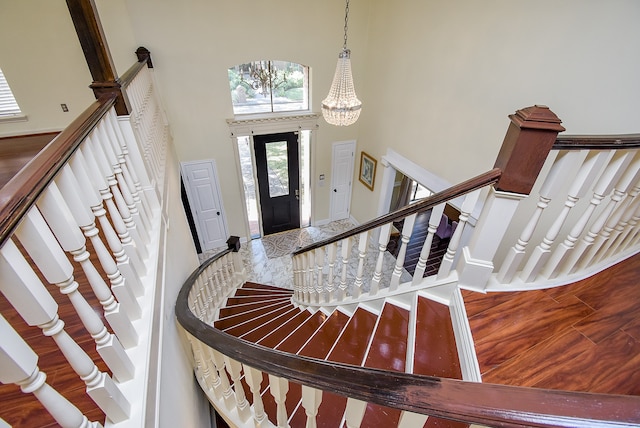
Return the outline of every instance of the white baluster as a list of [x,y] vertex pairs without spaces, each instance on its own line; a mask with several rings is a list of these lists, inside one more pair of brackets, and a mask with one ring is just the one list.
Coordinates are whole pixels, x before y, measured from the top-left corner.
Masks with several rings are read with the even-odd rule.
[[579,220],[576,222],[564,241],[555,248],[541,273],[545,278],[554,278],[561,272],[568,271],[571,267],[563,267],[574,248],[576,243],[586,227],[591,217],[600,203],[604,199],[605,195],[610,193],[619,175],[619,164],[621,159],[619,156],[611,162],[611,156],[604,170],[599,177],[594,187],[592,196],[589,205],[585,210]]
[[142,260],[145,258],[145,249],[139,247],[129,233],[126,224],[121,215],[115,203],[113,194],[111,192],[109,186],[96,161],[90,144],[84,144],[81,148],[82,155],[86,163],[86,170],[93,185],[94,189],[98,190],[105,204],[114,228],[118,235],[124,249],[136,270],[140,274],[146,273],[146,267]]
[[264,410],[264,406],[261,393],[262,392],[261,385],[263,378],[262,372],[246,365],[243,365],[245,379],[251,391],[253,399],[253,414],[255,425],[260,426],[268,418]]
[[233,382],[236,402],[236,408],[241,420],[244,422],[248,421],[251,416],[251,412],[250,405],[245,396],[245,395],[241,379],[242,373],[242,363],[225,356],[224,359],[228,372]]
[[555,240],[558,236],[571,210],[575,205],[584,195],[597,177],[605,163],[609,161],[614,152],[610,151],[602,151],[590,152],[585,150],[583,151],[570,151],[565,154],[564,158],[573,158],[573,162],[581,162],[580,168],[575,176],[571,178],[572,183],[569,190],[561,212],[557,217],[540,244],[534,249],[520,275],[525,282],[533,282],[551,255],[551,247]]
[[317,419],[318,410],[322,400],[322,390],[317,389],[302,385],[302,405],[305,410],[306,418],[306,428],[316,428],[317,424],[316,417]]
[[420,253],[418,262],[416,266],[412,280],[412,285],[417,285],[423,280],[427,262],[431,251],[431,247],[433,242],[433,238],[442,218],[444,212],[445,204],[440,204],[433,208],[429,219],[426,238]]
[[524,258],[526,248],[538,225],[540,219],[544,211],[548,206],[552,199],[556,197],[561,187],[566,181],[566,175],[569,170],[574,158],[566,152],[561,152],[554,161],[539,191],[539,198],[535,209],[514,246],[510,248],[506,256],[498,273],[497,278],[503,283],[510,283],[518,270]]
[[[149,256],[146,248],[147,240],[142,236],[142,232],[138,229],[120,189],[115,175],[112,170],[108,159],[105,154],[101,144],[96,137],[91,139],[87,137],[86,141],[87,151],[91,151],[94,160],[98,167],[100,172],[106,181],[109,189],[119,213],[125,225],[127,230],[136,244],[136,247],[144,260]],[[85,152],[85,157],[88,157],[87,152]]]
[[352,294],[352,298],[358,298],[362,293],[363,279],[364,271],[364,267],[368,244],[368,231],[365,231],[359,234],[358,253],[358,265],[356,273],[356,277],[353,285]]
[[308,302],[318,302],[318,295],[316,294],[315,279],[315,251],[309,251],[306,253],[307,259],[307,269],[305,277],[306,281],[306,289],[308,290],[309,298]]
[[367,403],[362,401],[351,398],[348,398],[344,416],[345,420],[345,424],[347,428],[359,428],[362,422],[367,407]]
[[325,288],[323,280],[323,270],[325,258],[324,250],[323,246],[315,250],[316,268],[316,272],[317,277],[316,284],[316,291],[318,298],[318,303],[322,303],[327,301],[327,297],[325,292]]
[[628,167],[616,186],[619,192],[623,192],[619,203],[605,223],[602,229],[583,258],[579,268],[584,268],[592,262],[600,258],[595,255],[601,251],[605,252],[609,246],[604,246],[610,239],[613,231],[620,221],[626,209],[631,202],[632,197],[630,195],[640,176],[640,156],[636,156],[636,159]]
[[327,254],[328,264],[327,287],[327,302],[332,302],[335,298],[336,283],[335,285],[335,267],[337,251],[337,244],[338,243],[334,242],[329,244]]
[[382,273],[384,257],[388,242],[389,242],[392,223],[383,224],[380,229],[380,234],[378,242],[378,254],[376,264],[372,278],[369,293],[372,296],[378,293],[379,289],[380,282],[382,277]]
[[347,282],[347,278],[349,259],[350,254],[351,250],[351,238],[344,238],[341,242],[341,260],[342,268],[340,281],[338,295],[338,301],[342,300],[346,298]]
[[120,422],[128,418],[130,410],[130,405],[112,380],[106,373],[100,372],[89,356],[84,351],[68,334],[64,329],[64,323],[57,314],[58,306],[50,295],[12,241],[8,241],[1,250],[0,269],[2,280],[0,284],[0,290],[10,302],[28,325],[37,326],[42,329],[44,335],[52,337],[71,367],[87,386],[86,392],[107,416],[115,422]]
[[14,383],[20,386],[23,393],[32,393],[62,428],[76,428],[103,427],[99,422],[91,422],[72,404],[46,383],[46,375],[37,367],[38,357],[0,314],[0,362],[0,382],[4,384]]
[[624,193],[618,189],[612,189],[619,181],[625,170],[633,158],[633,154],[629,152],[624,153],[616,153],[612,162],[603,175],[604,177],[609,171],[609,185],[603,193],[597,192],[600,194],[593,199],[601,201],[605,195],[613,191],[609,201],[604,209],[592,224],[587,233],[583,238],[563,261],[559,268],[559,272],[565,274],[575,271],[584,253],[593,243],[596,237],[613,211],[618,202],[621,200]]
[[630,193],[631,200],[620,221],[615,228],[612,239],[610,238],[608,248],[603,253],[600,260],[604,260],[609,257],[625,249],[624,242],[629,233],[633,229],[631,222],[634,216],[640,209],[640,182]]
[[411,236],[417,214],[414,213],[405,218],[401,234],[401,244],[393,271],[389,288],[389,291],[393,291],[397,289],[399,285],[403,269],[404,269],[404,262],[406,254],[407,246]]
[[480,189],[471,193],[467,194],[460,208],[460,214],[458,220],[458,225],[451,238],[445,254],[439,268],[437,279],[444,279],[449,275],[453,266],[455,255],[459,247],[462,237],[463,231],[464,231],[470,215],[474,208],[478,199],[480,193]]
[[96,188],[92,187],[92,182],[88,173],[84,156],[79,149],[69,162],[74,175],[79,186],[78,197],[82,199],[84,205],[89,206],[94,215],[98,220],[104,236],[116,262],[117,268],[126,280],[134,295],[138,297],[144,295],[144,288],[140,279],[141,274],[137,271],[135,266],[126,252],[114,228],[106,216],[106,211],[99,193]]
[[78,284],[74,279],[72,266],[52,234],[38,210],[34,206],[23,219],[15,234],[49,283],[54,284],[60,288],[61,293],[67,296],[78,314],[84,326],[96,343],[96,348],[103,360],[118,379],[126,380],[131,378],[134,370],[131,362],[124,351],[118,338],[109,332],[100,319],[78,290]]
[[270,392],[272,396],[273,396],[277,406],[277,428],[289,428],[287,411],[285,403],[286,403],[286,396],[289,388],[289,384],[287,379],[279,377],[269,374]]
[[[113,299],[111,292],[115,294],[119,302],[131,319],[138,319],[141,315],[141,309],[134,295],[125,285],[124,280],[112,260],[107,264],[106,259],[111,259],[104,248],[101,255],[105,258],[107,266],[107,272],[110,276],[112,287],[110,292],[108,287],[90,260],[90,255],[86,248],[85,238],[78,227],[78,223],[89,223],[95,228],[89,216],[88,210],[75,198],[75,215],[71,212],[55,182],[45,190],[37,205],[63,249],[73,255],[75,261],[80,264],[95,294],[101,302]],[[100,250],[103,245],[97,236],[97,228],[91,242],[98,246],[95,250]],[[129,335],[135,331],[130,327],[129,331],[123,330],[122,333],[128,335],[127,339],[137,339],[137,334]],[[67,174],[66,181],[71,181],[71,177]],[[66,186],[73,188],[73,183]],[[69,175],[70,170],[65,168]],[[69,196],[73,195],[70,191]]]
[[218,373],[218,377],[222,383],[220,385],[224,402],[227,409],[232,410],[235,405],[233,394],[233,390],[229,382],[229,378],[225,369],[225,365],[224,356],[219,352],[211,348],[207,347],[205,351],[208,351],[209,357],[214,364],[216,369]]
[[398,428],[404,428],[423,427],[428,420],[428,416],[426,415],[403,411],[401,414],[400,419],[398,423]]

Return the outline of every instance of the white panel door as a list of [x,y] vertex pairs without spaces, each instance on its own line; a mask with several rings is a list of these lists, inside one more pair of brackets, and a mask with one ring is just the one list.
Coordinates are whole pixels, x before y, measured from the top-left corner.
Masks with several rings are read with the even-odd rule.
[[354,171],[354,157],[356,142],[353,141],[334,143],[332,147],[332,168],[330,208],[330,220],[334,221],[349,218],[350,212],[350,205],[353,175]]
[[202,251],[226,246],[226,241],[228,237],[226,224],[217,177],[215,161],[211,160],[182,163],[182,170],[186,190],[197,231]]

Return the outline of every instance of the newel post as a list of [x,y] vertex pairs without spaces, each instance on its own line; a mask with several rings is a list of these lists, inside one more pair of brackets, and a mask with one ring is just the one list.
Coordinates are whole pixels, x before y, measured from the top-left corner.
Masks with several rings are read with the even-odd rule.
[[491,188],[475,228],[475,231],[468,245],[463,248],[463,256],[460,261],[459,272],[459,283],[467,289],[484,290],[494,268],[493,259],[520,201],[529,194],[557,137],[558,133],[565,130],[560,124],[561,120],[546,106],[536,105],[519,110],[510,116],[511,121],[494,166],[501,169],[502,174],[498,182]]

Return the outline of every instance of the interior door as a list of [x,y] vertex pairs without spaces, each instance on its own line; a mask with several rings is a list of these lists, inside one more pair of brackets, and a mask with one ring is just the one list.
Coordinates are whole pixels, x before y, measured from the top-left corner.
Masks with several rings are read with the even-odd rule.
[[292,132],[253,136],[256,162],[256,169],[263,229],[264,235],[275,233],[300,227],[299,171],[298,139],[296,133]]
[[221,200],[214,160],[182,162],[182,171],[188,198],[192,213],[195,219],[195,223],[199,241],[203,251],[226,246],[227,230]]
[[334,143],[332,147],[332,173],[331,184],[330,217],[333,221],[349,218],[350,212],[350,205],[352,186],[352,180],[354,169],[354,156],[356,144],[354,140],[345,142]]

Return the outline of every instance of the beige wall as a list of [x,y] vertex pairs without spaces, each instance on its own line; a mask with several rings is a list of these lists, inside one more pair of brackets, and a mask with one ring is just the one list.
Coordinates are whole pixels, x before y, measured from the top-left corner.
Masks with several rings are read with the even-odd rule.
[[[29,118],[27,122],[0,122],[0,136],[27,134],[37,132],[58,131],[64,128],[77,116],[88,107],[94,98],[88,87],[92,80],[64,0],[0,0],[0,65],[24,114]],[[67,104],[70,112],[64,113],[60,106],[61,102]]]
[[[346,128],[331,127],[321,119],[314,150],[315,178],[321,173],[331,182],[331,142],[356,139],[358,152],[364,149],[379,160],[389,147],[451,183],[459,181],[491,168],[508,123],[507,115],[530,104],[545,104],[558,114],[569,133],[614,133],[639,132],[636,100],[640,99],[640,26],[640,2],[633,0],[580,0],[521,2],[502,0],[397,0],[350,0],[349,38],[356,88],[364,106],[359,123]],[[133,50],[142,44],[151,50],[180,161],[214,158],[218,164],[230,233],[243,235],[241,188],[226,120],[232,116],[226,71],[232,65],[254,59],[286,59],[311,66],[313,111],[320,112],[320,101],[326,96],[342,41],[344,5],[343,1],[253,0],[114,0],[96,1],[116,66],[120,74],[131,62]],[[32,114],[28,126],[38,129],[64,126],[66,117],[59,110],[60,97],[91,101],[90,78],[62,0],[0,0],[0,36],[7,28],[22,32],[15,43],[40,54],[32,57],[0,37],[0,64],[11,79],[18,78],[19,98]],[[382,170],[379,163],[376,189],[372,193],[354,178],[352,213],[360,222],[375,216]],[[315,220],[328,219],[329,186],[315,189]],[[35,84],[49,94],[42,104],[28,99]],[[39,11],[24,25],[18,17]],[[16,129],[12,124],[0,124],[0,133]],[[47,76],[58,73],[59,66],[70,76]],[[45,73],[34,64],[49,63]],[[74,114],[79,101],[71,101]]]

